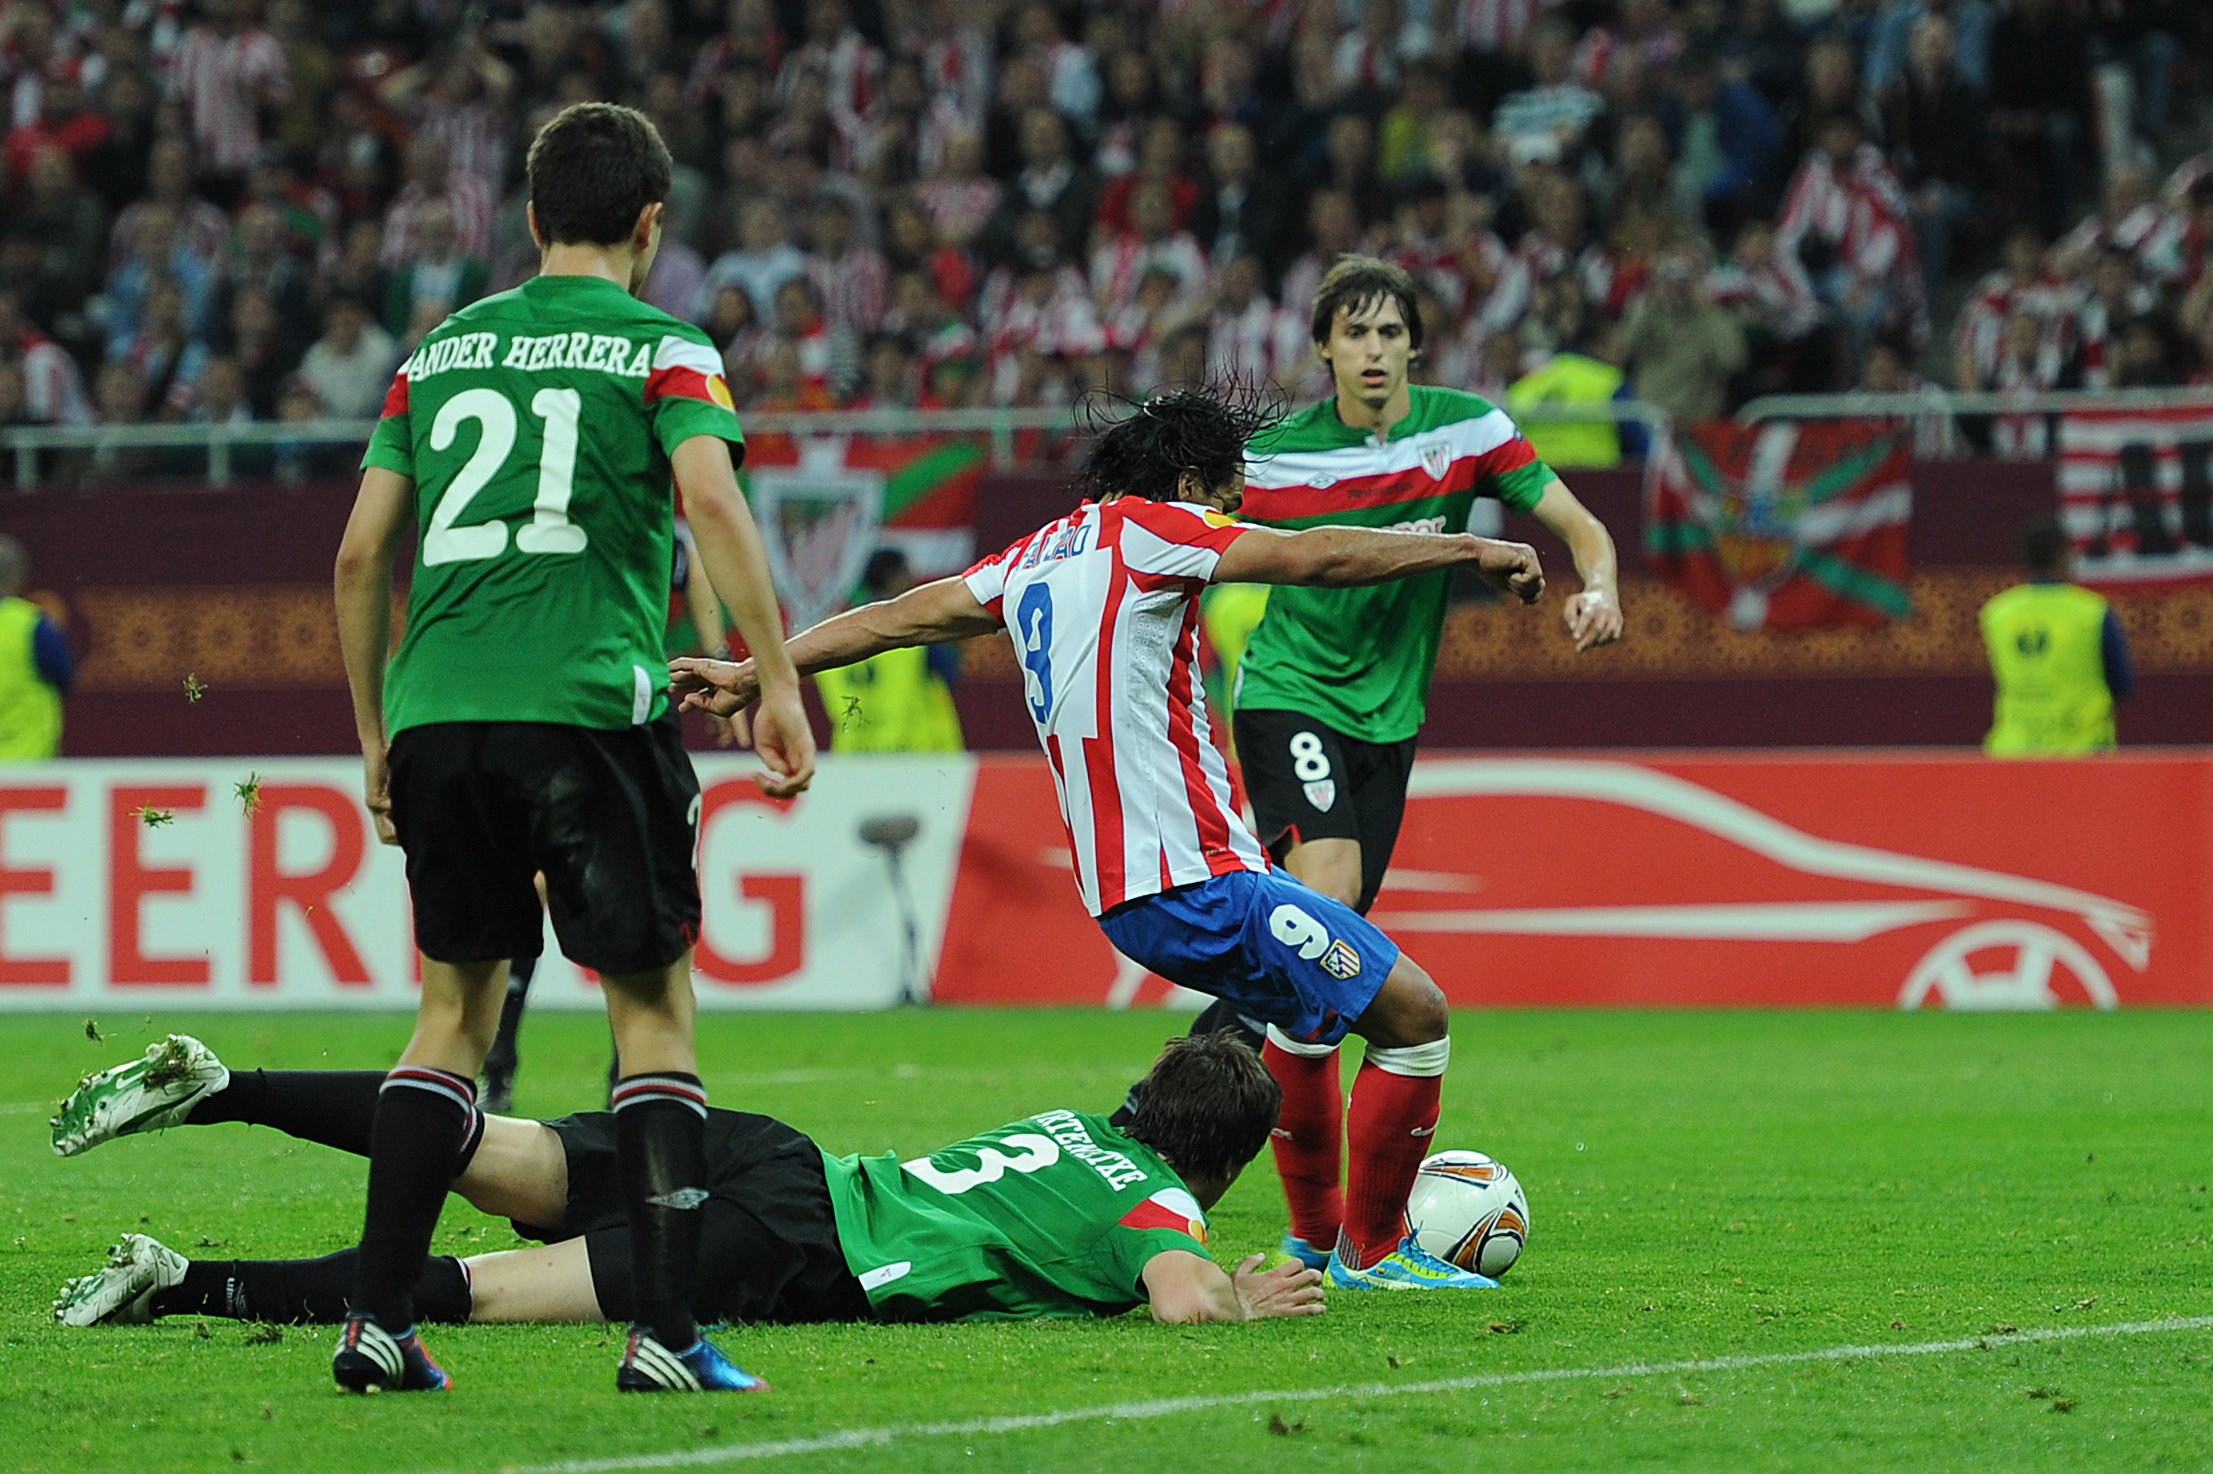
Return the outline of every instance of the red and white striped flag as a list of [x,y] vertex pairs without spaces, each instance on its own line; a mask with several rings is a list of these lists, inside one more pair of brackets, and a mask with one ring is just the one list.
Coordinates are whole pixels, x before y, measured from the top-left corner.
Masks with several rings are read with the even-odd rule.
[[2213,406],[2158,409],[2095,409],[2068,413],[2060,422],[2057,476],[2062,520],[2078,554],[2077,577],[2085,584],[2133,586],[2213,580]]

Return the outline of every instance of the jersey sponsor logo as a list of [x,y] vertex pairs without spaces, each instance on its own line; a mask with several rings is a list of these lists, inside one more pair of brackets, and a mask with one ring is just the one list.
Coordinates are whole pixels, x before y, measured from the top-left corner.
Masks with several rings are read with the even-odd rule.
[[1362,969],[1362,960],[1358,952],[1340,938],[1332,942],[1319,961],[1322,969],[1340,980],[1349,980],[1359,975]]
[[1184,1233],[1205,1247],[1207,1241],[1207,1225],[1203,1211],[1189,1192],[1179,1187],[1168,1187],[1158,1191],[1126,1212],[1119,1221],[1121,1226],[1136,1229],[1164,1229]]
[[1319,472],[1309,478],[1306,484],[1316,490],[1326,490],[1335,485],[1339,478],[1335,475],[1327,472]]
[[578,331],[547,336],[518,336],[512,339],[501,367],[531,373],[555,369],[596,371],[619,377],[644,379],[652,369],[655,345],[622,337]]
[[1146,1173],[1126,1155],[1098,1145],[1093,1141],[1080,1118],[1073,1111],[1055,1110],[1031,1118],[1051,1135],[1066,1155],[1089,1166],[1103,1178],[1110,1187],[1118,1191],[1145,1179]]
[[1332,808],[1336,794],[1334,780],[1329,778],[1317,781],[1308,782],[1303,785],[1303,792],[1311,806],[1319,812],[1327,812]]

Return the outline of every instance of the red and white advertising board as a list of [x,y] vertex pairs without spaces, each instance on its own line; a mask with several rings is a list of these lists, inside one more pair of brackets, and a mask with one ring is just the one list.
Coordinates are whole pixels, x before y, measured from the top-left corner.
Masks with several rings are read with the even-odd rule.
[[[412,1008],[417,975],[402,855],[377,843],[361,804],[358,760],[65,761],[0,769],[0,1008]],[[745,775],[758,765],[743,757],[701,756],[701,873],[706,915],[694,973],[702,1007],[878,1008],[899,1000],[904,929],[886,858],[858,838],[864,821],[910,815],[920,826],[902,858],[923,960],[936,954],[965,823],[973,772],[971,761],[857,758],[827,761],[813,788],[793,804],[770,803]],[[596,985],[558,956],[549,932],[546,963],[533,987],[533,1006],[599,1008]],[[250,812],[236,789],[251,773],[260,785]]]
[[[2011,1008],[2213,1005],[2213,752],[2174,752],[2071,762],[2009,763],[1930,753],[1429,757],[1417,764],[1396,863],[1374,914],[1461,1006],[1829,1006]],[[360,805],[358,764],[336,760],[63,762],[0,771],[0,1009],[411,1007],[415,974],[401,857],[375,843]],[[1035,758],[828,758],[812,791],[787,806],[762,800],[741,757],[701,756],[704,935],[695,966],[702,1006],[849,1009],[889,1006],[906,983],[901,903],[885,855],[859,839],[864,821],[911,815],[920,826],[900,865],[932,994],[941,1003],[1142,1006],[1195,1000],[1120,960],[1078,904],[1049,770]],[[592,979],[558,959],[551,940],[533,999],[554,1007],[598,1007]],[[261,785],[251,814],[235,791],[252,767]]]

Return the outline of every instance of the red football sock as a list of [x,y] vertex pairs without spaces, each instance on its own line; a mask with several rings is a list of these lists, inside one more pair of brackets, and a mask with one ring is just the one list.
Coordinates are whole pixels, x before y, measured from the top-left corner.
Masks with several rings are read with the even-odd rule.
[[1325,1251],[1337,1241],[1345,1207],[1340,1186],[1344,1111],[1337,1050],[1318,1057],[1291,1052],[1270,1037],[1263,1048],[1262,1058],[1284,1092],[1284,1102],[1271,1141],[1289,1207],[1292,1234]]
[[1368,1267],[1395,1249],[1406,1233],[1405,1207],[1420,1164],[1429,1152],[1440,1111],[1442,1060],[1437,1061],[1437,1073],[1411,1075],[1392,1069],[1393,1057],[1415,1050],[1370,1050],[1356,1077],[1349,1110],[1350,1162],[1340,1254],[1349,1246],[1355,1267]]

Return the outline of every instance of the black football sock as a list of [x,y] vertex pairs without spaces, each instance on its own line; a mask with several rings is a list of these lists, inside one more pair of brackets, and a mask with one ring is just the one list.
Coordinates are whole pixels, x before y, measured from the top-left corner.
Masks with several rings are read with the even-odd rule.
[[375,1118],[365,1215],[353,1304],[394,1334],[403,1333],[414,1321],[413,1288],[421,1273],[438,1217],[463,1151],[478,1133],[473,1083],[455,1074],[404,1064],[391,1071],[382,1088]]
[[537,957],[519,957],[510,960],[507,990],[503,1000],[500,1021],[494,1043],[486,1056],[483,1071],[486,1080],[505,1078],[511,1080],[519,1066],[518,1038],[520,1027],[537,961]]
[[227,1087],[198,1101],[185,1118],[192,1125],[236,1122],[273,1127],[297,1138],[363,1156],[370,1155],[374,1116],[385,1073],[376,1071],[257,1071],[233,1071]]
[[[289,1324],[333,1324],[345,1318],[357,1270],[358,1250],[349,1249],[315,1259],[267,1261],[192,1261],[181,1284],[156,1292],[151,1307],[156,1317],[181,1314]],[[448,1255],[429,1258],[413,1292],[417,1313],[425,1320],[444,1323],[466,1323],[471,1307],[469,1280],[459,1260]]]
[[671,1351],[683,1351],[698,1339],[691,1303],[705,1199],[705,1093],[696,1075],[660,1073],[626,1077],[614,1090],[617,1150],[631,1240],[635,1320]]

